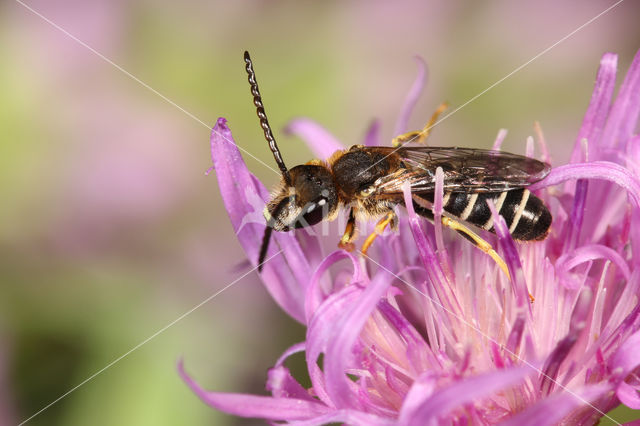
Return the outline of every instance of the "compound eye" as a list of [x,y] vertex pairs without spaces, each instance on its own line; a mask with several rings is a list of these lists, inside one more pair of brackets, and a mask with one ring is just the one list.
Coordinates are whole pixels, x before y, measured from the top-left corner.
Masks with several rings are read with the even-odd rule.
[[311,203],[306,207],[302,217],[303,221],[298,221],[295,227],[300,227],[311,226],[316,224],[320,222],[323,218],[323,209],[317,205],[319,203]]
[[297,221],[296,228],[299,228],[307,226],[311,226],[316,224],[323,220],[327,213],[326,207],[328,200],[324,198],[320,198],[315,202],[308,203],[305,207],[302,216],[302,220]]
[[371,195],[375,190],[374,186],[370,186],[360,191],[360,196],[365,197],[367,197]]

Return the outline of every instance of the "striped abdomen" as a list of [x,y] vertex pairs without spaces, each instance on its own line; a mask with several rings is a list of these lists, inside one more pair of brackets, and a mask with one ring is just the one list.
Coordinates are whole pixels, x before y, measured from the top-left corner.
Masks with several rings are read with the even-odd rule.
[[498,193],[475,193],[453,192],[445,193],[443,199],[443,207],[445,211],[463,221],[467,222],[491,232],[495,232],[493,225],[493,218],[486,202],[487,198],[492,200],[498,212],[504,219],[513,238],[517,240],[543,240],[547,234],[552,221],[552,216],[542,201],[527,189],[515,189]]

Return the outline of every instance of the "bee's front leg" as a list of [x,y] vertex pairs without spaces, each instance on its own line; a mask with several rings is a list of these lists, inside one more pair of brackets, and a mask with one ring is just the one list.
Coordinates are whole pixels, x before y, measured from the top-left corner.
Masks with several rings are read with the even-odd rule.
[[393,210],[389,210],[386,214],[376,225],[374,231],[368,236],[363,245],[361,251],[363,255],[366,255],[369,248],[377,237],[383,233],[387,226],[391,225],[393,229],[397,224],[397,216]]
[[421,131],[414,131],[403,134],[396,137],[392,140],[392,147],[399,147],[408,142],[424,143],[429,135],[431,130],[434,126],[437,121],[438,117],[448,108],[448,104],[444,102],[438,106],[438,107],[428,122]]
[[345,250],[350,252],[354,250],[355,246],[353,242],[357,235],[357,231],[355,217],[355,212],[353,206],[350,210],[349,216],[344,233],[338,245],[338,247]]

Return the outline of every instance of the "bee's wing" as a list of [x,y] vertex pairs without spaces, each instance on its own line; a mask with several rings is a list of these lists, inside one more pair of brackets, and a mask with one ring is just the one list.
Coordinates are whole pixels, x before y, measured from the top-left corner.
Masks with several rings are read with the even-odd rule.
[[404,168],[403,172],[389,175],[381,179],[376,186],[377,195],[393,194],[401,191],[402,183],[409,181],[412,192],[433,192],[435,188],[435,172],[438,167],[442,167],[444,174],[444,191],[453,192],[497,192],[526,187],[544,178],[550,172],[550,166],[543,162],[527,157],[500,151],[465,148],[443,147],[403,147],[399,149],[388,148],[389,155],[394,152],[401,157]]

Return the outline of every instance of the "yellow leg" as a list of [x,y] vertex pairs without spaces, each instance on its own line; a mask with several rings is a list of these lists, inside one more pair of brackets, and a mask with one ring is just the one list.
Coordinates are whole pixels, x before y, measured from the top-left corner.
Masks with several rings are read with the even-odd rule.
[[[461,223],[443,215],[441,220],[443,225],[455,230],[463,233],[473,240],[476,246],[491,257],[503,271],[509,280],[511,280],[510,274],[507,266],[503,259],[500,257],[490,244]],[[536,299],[529,293],[530,302],[533,303]]]
[[444,102],[438,106],[438,107],[428,122],[421,131],[414,131],[403,134],[396,137],[392,140],[392,147],[398,147],[406,143],[411,142],[424,143],[429,135],[432,128],[435,124],[438,118],[448,107],[447,103]]
[[350,211],[348,221],[344,232],[338,245],[338,247],[345,250],[350,252],[354,250],[355,247],[352,241],[356,238],[355,213],[353,207]]
[[490,244],[475,233],[470,229],[461,223],[454,220],[446,216],[442,216],[441,220],[443,225],[466,235],[471,239],[478,248],[490,256],[504,272],[509,279],[511,279],[509,271],[505,262],[504,261],[493,248]]
[[363,255],[366,255],[369,248],[377,237],[377,236],[382,234],[388,225],[392,223],[396,220],[396,216],[394,212],[390,210],[376,225],[374,231],[368,236],[363,245],[361,251]]

